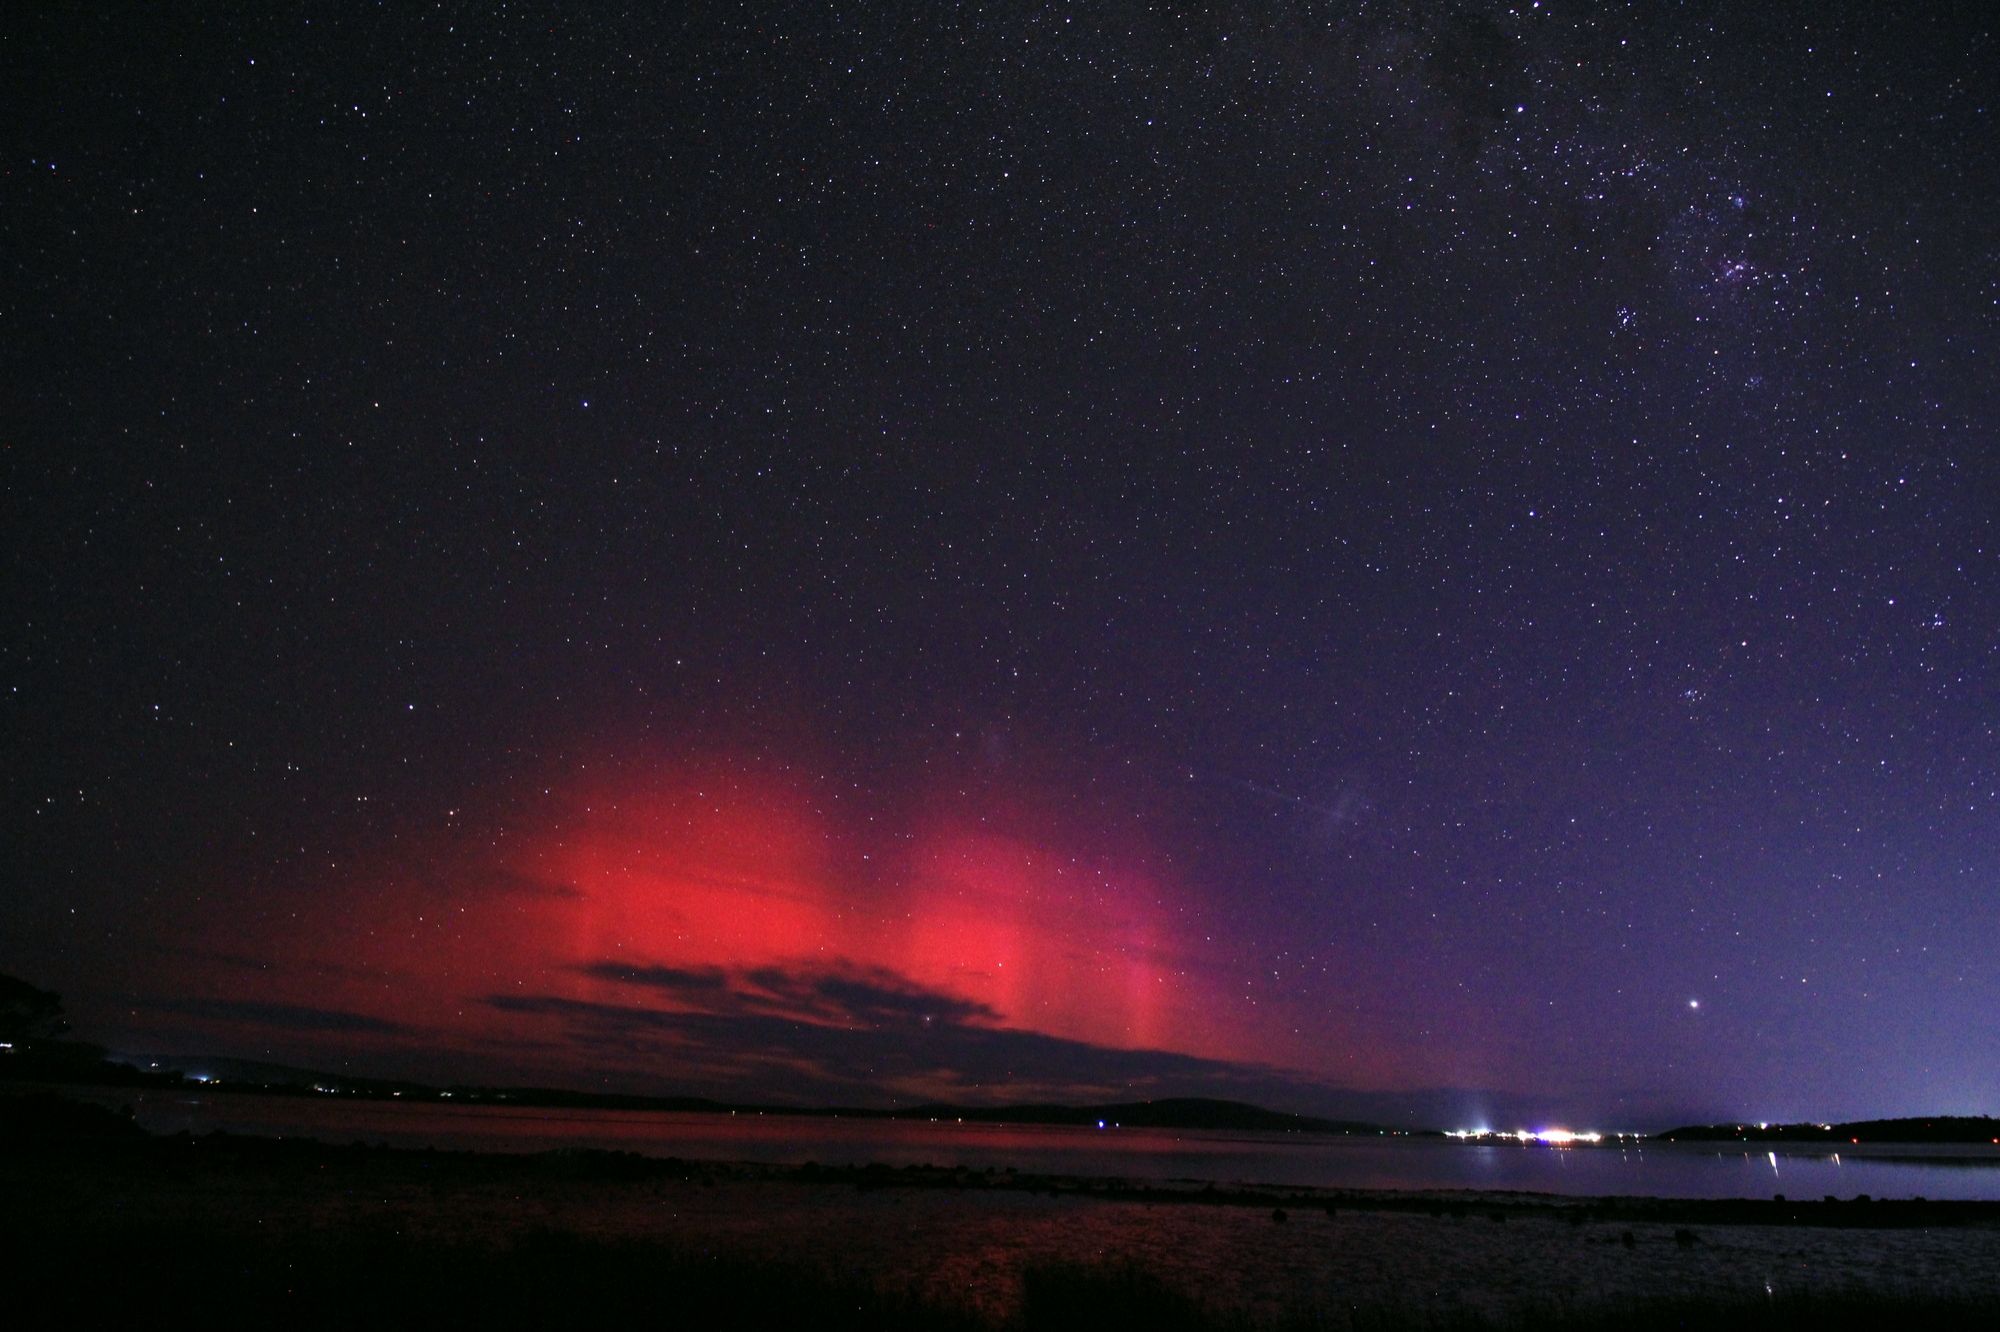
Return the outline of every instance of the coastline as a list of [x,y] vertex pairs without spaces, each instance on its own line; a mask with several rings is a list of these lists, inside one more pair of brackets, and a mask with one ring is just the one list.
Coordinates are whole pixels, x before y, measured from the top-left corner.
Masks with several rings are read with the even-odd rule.
[[855,1282],[935,1314],[997,1325],[1020,1317],[1032,1288],[1052,1270],[1120,1275],[1224,1317],[1272,1325],[1331,1309],[1399,1309],[1411,1317],[1466,1317],[1500,1322],[1550,1301],[1572,1310],[1648,1307],[1691,1298],[1724,1304],[1759,1299],[2000,1301],[2000,1202],[1614,1199],[1468,1191],[1280,1188],[924,1166],[796,1166],[680,1160],[592,1149],[523,1154],[374,1147],[220,1134],[158,1137],[111,1131],[0,1146],[0,1193],[8,1198],[6,1240],[16,1253],[171,1251],[192,1271],[209,1255],[260,1253],[293,1266],[357,1242],[395,1254],[506,1266],[553,1243],[668,1267],[689,1256],[843,1289]]

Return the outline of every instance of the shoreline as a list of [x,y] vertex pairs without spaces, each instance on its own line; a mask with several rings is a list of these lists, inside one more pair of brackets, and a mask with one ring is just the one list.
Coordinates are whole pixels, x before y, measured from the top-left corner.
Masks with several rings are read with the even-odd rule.
[[[0,1231],[26,1271],[112,1256],[158,1285],[237,1290],[249,1276],[371,1270],[387,1262],[417,1307],[460,1306],[532,1269],[547,1286],[566,1289],[587,1274],[652,1298],[664,1271],[713,1308],[693,1326],[746,1326],[764,1287],[812,1290],[870,1314],[856,1325],[991,1328],[1066,1324],[1030,1315],[1038,1290],[1066,1289],[1119,1325],[1133,1300],[1179,1308],[1165,1327],[1351,1326],[1353,1310],[1394,1310],[1364,1327],[1536,1327],[1587,1310],[1675,1308],[1704,1326],[1733,1310],[1762,1318],[1778,1297],[1806,1300],[1822,1327],[1830,1300],[1842,1309],[1946,1311],[2000,1300],[2000,1202],[1694,1200],[1443,1190],[1279,1188],[936,1166],[833,1166],[704,1161],[586,1148],[527,1153],[375,1146],[221,1133],[153,1136],[100,1111],[95,1134],[0,1137]],[[811,1309],[765,1311],[794,1321]]]
[[431,1178],[616,1183],[789,1184],[871,1191],[1015,1194],[1155,1206],[1245,1209],[1256,1211],[1415,1213],[1433,1217],[1546,1218],[1573,1224],[1592,1222],[1865,1228],[2000,1227],[2000,1201],[1911,1198],[1680,1198],[1639,1195],[1571,1195],[1505,1190],[1323,1187],[1030,1171],[927,1164],[822,1165],[663,1156],[594,1147],[517,1151],[334,1143],[308,1136],[270,1136],[217,1130],[206,1134],[145,1135],[126,1140],[78,1139],[46,1141],[37,1145],[83,1164],[277,1170],[346,1168],[379,1174],[417,1165]]

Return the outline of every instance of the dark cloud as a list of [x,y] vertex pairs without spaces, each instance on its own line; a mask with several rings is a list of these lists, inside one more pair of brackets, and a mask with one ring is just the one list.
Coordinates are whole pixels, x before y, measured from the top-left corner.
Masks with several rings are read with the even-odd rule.
[[1204,1094],[1296,1105],[1325,1096],[1279,1071],[1165,1051],[1123,1049],[998,1026],[999,1015],[984,1005],[930,989],[890,971],[860,968],[798,969],[764,967],[727,975],[602,963],[585,968],[585,974],[660,991],[684,1007],[670,1009],[543,995],[495,994],[483,1001],[497,1011],[554,1021],[571,1047],[594,1064],[651,1079],[657,1088],[804,1100],[870,1102],[945,1094],[970,1100],[1087,1099]]
[[550,1023],[557,1034],[541,1043],[550,1052],[564,1051],[633,1089],[820,1104],[870,1104],[936,1097],[972,1103],[1046,1100],[1071,1103],[1197,1095],[1239,1099],[1287,1110],[1409,1126],[1544,1125],[1561,1100],[1447,1087],[1398,1092],[1345,1090],[1276,1068],[1160,1050],[1113,1047],[1002,1026],[1000,1014],[982,1004],[933,989],[890,970],[839,963],[826,967],[680,968],[605,960],[577,968],[582,975],[646,991],[671,1007],[580,999],[549,994],[494,994],[482,1001],[495,1010]]
[[872,1027],[935,1023],[966,1025],[998,1023],[1001,1015],[985,1004],[927,988],[882,968],[849,968],[816,972],[802,972],[767,966],[746,972],[743,979],[755,988],[746,995],[753,1003],[767,996],[778,1009],[832,1025]]
[[887,969],[844,964],[821,968],[760,967],[734,971],[717,968],[684,968],[602,961],[578,967],[579,972],[595,979],[644,988],[670,997],[677,1007],[719,1015],[775,1017],[830,1027],[877,1027],[925,1023],[984,1024],[998,1023],[1000,1015],[985,1004],[923,986]]
[[684,969],[658,965],[638,966],[607,961],[582,965],[578,969],[581,973],[596,979],[651,988],[675,994],[705,994],[727,991],[729,982],[728,973],[719,968]]

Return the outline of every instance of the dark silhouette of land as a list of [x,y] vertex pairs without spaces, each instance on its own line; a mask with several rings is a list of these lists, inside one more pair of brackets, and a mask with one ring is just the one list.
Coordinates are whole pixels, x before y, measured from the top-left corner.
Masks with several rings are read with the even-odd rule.
[[1864,1120],[1837,1123],[1721,1124],[1677,1127],[1652,1136],[1660,1140],[1697,1142],[1725,1141],[1807,1143],[1831,1145],[1885,1143],[1908,1144],[2000,1144],[2000,1118],[1964,1116],[1931,1116]]
[[101,1058],[95,1047],[83,1047],[83,1054],[18,1051],[0,1059],[0,1080],[84,1085],[190,1087],[253,1095],[656,1112],[780,1115],[901,1120],[932,1120],[1118,1128],[1160,1128],[1360,1135],[1406,1134],[1411,1132],[1362,1121],[1328,1119],[1276,1111],[1237,1101],[1196,1097],[1086,1105],[1036,1104],[972,1106],[941,1102],[889,1107],[809,1106],[763,1102],[735,1102],[703,1097],[603,1093],[556,1088],[459,1085],[439,1087],[408,1081],[338,1075],[278,1065],[195,1056],[165,1057],[145,1068]]
[[413,1168],[427,1178],[504,1177],[530,1187],[578,1178],[632,1182],[669,1180],[790,1182],[880,1189],[1018,1192],[1149,1204],[1325,1211],[1415,1212],[1433,1216],[1536,1217],[1566,1221],[1891,1228],[1973,1225],[2000,1229],[2000,1202],[1945,1199],[1840,1199],[1587,1197],[1439,1189],[1386,1189],[1248,1185],[1195,1180],[1143,1180],[971,1166],[787,1164],[694,1160],[591,1147],[519,1152],[329,1143],[306,1137],[270,1137],[219,1130],[203,1133],[149,1134],[122,1113],[50,1091],[10,1092],[0,1086],[0,1148],[31,1148],[89,1164],[292,1173],[303,1179],[350,1173],[377,1178]]
[[[12,976],[0,975],[0,1082],[139,1087],[197,1086],[241,1094],[652,1112],[743,1114],[1080,1126],[1306,1133],[1327,1135],[1440,1136],[1439,1129],[1399,1129],[1364,1121],[1312,1117],[1224,1099],[1193,1097],[1099,1104],[965,1105],[941,1102],[889,1107],[817,1106],[528,1087],[466,1085],[436,1086],[404,1080],[371,1078],[211,1056],[163,1056],[146,1060],[147,1068],[109,1057],[103,1047],[69,1038],[60,996]],[[1733,1123],[1685,1126],[1649,1136],[1664,1141],[1756,1141],[1837,1144],[2000,1144],[2000,1118],[1930,1116],[1827,1123],[1753,1124]]]
[[854,1268],[652,1236],[550,1228],[435,1229],[480,1198],[599,1198],[612,1216],[659,1209],[664,1198],[743,1196],[746,1206],[897,1191],[975,1208],[1015,1198],[1064,1209],[1123,1208],[1122,1216],[1251,1214],[1275,1231],[1338,1234],[1370,1213],[1394,1213],[1478,1243],[1487,1234],[1619,1254],[1632,1249],[1685,1264],[1728,1248],[1733,1227],[1789,1226],[1832,1236],[1844,1230],[1983,1233],[2000,1227],[2000,1204],[1979,1202],[1583,1199],[1531,1195],[1225,1187],[932,1166],[788,1166],[694,1162],[595,1149],[513,1154],[385,1148],[227,1134],[145,1135],[118,1112],[40,1091],[0,1096],[0,1193],[16,1201],[0,1213],[9,1307],[59,1309],[95,1326],[187,1313],[208,1326],[439,1324],[498,1328],[568,1326],[582,1317],[696,1328],[767,1326],[1014,1331],[1050,1328],[1248,1329],[1252,1328],[1519,1329],[1811,1328],[1823,1332],[1897,1324],[1952,1329],[1990,1326],[1990,1303],[1953,1291],[1781,1289],[1748,1297],[1680,1294],[1585,1305],[1556,1292],[1493,1312],[1347,1303],[1257,1315],[1214,1303],[1170,1266],[1040,1259],[1021,1268],[1013,1302],[997,1311]]
[[[964,1122],[1301,1133],[1327,1135],[1441,1136],[1441,1130],[1396,1128],[1366,1121],[1307,1116],[1225,1099],[1194,1097],[1083,1105],[1052,1103],[977,1105],[935,1102],[901,1106],[823,1106],[587,1091],[559,1088],[457,1084],[439,1087],[411,1081],[336,1074],[269,1063],[204,1056],[164,1056],[144,1067],[108,1058],[100,1047],[77,1041],[46,1039],[0,1053],[0,1082],[205,1089],[246,1095],[400,1101],[647,1112],[778,1115],[899,1120],[960,1120]],[[1923,1116],[1822,1123],[1684,1125],[1644,1137],[1673,1142],[1727,1141],[1820,1144],[2000,1144],[2000,1118],[1977,1116]]]

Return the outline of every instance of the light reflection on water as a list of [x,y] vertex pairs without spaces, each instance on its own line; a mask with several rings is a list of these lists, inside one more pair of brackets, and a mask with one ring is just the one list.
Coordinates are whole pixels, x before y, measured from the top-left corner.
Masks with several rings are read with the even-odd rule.
[[928,1165],[1157,1180],[1181,1179],[1338,1188],[1499,1190],[1581,1196],[1734,1197],[1854,1197],[2000,1200],[2000,1148],[1985,1146],[1872,1145],[1843,1151],[1725,1144],[1656,1143],[1564,1148],[1513,1144],[1466,1144],[1440,1139],[985,1124],[737,1114],[729,1115],[407,1103],[179,1092],[126,1094],[142,1126],[156,1132],[215,1130],[419,1147],[523,1152],[587,1146],[697,1159],[784,1163]]

